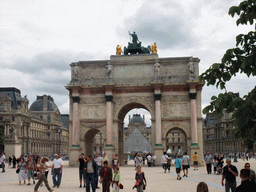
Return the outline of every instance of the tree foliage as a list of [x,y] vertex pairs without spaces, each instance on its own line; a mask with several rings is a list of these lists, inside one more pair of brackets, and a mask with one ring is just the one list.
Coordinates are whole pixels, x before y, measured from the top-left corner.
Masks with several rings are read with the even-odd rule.
[[[216,85],[216,88],[225,89],[225,93],[221,93],[217,96],[212,96],[210,105],[206,106],[203,110],[204,114],[211,112],[216,116],[219,117],[223,116],[224,111],[233,114],[235,128],[233,132],[236,138],[243,140],[249,150],[251,149],[256,140],[256,88],[242,98],[237,98],[235,99],[233,95],[228,93],[226,89],[226,82],[230,81],[232,77],[235,77],[239,73],[245,73],[248,77],[252,76],[256,76],[256,31],[251,31],[247,34],[239,34],[236,38],[236,48],[228,49],[224,55],[220,63],[214,63],[203,73],[199,76],[199,80],[208,86],[211,85]],[[254,24],[256,17],[256,0],[247,0],[242,2],[237,6],[233,6],[229,9],[229,13],[233,18],[237,13],[238,17],[236,24],[241,25]]]

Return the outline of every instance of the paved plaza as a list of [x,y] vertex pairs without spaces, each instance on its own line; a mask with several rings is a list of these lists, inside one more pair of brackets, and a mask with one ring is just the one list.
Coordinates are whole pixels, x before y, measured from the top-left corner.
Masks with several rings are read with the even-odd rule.
[[[193,171],[193,167],[189,171],[189,177],[184,178],[180,181],[176,180],[175,166],[171,167],[171,173],[163,173],[163,169],[160,167],[151,167],[149,168],[145,166],[141,168],[145,173],[148,185],[146,191],[151,192],[165,192],[169,191],[180,192],[192,192],[196,191],[196,187],[199,182],[204,181],[208,184],[209,189],[211,192],[215,192],[224,191],[224,187],[221,186],[221,175],[213,175],[215,174],[207,175],[205,167],[200,167],[198,171]],[[34,185],[33,184],[29,186],[22,184],[20,187],[18,184],[18,176],[15,172],[15,169],[8,168],[8,165],[5,173],[0,173],[0,192],[26,192],[33,191]],[[68,167],[68,163],[69,162],[65,161],[64,171],[60,188],[53,189],[57,192],[74,192],[85,191],[85,188],[79,188],[78,173],[78,168],[72,168]],[[123,192],[133,191],[135,192],[136,190],[132,190],[135,180],[135,171],[133,166],[120,167],[121,178],[121,182],[124,186]],[[239,163],[232,163],[240,170],[244,165],[245,161],[239,160]],[[250,159],[251,167],[254,170],[256,170],[256,163],[255,159]],[[45,186],[39,188],[39,192],[48,192]],[[51,176],[50,174],[48,178],[50,186],[53,186]],[[101,192],[102,188],[100,184],[100,189],[95,191]],[[237,178],[238,184],[240,184],[240,178]],[[128,163],[132,165],[133,161],[131,161]]]

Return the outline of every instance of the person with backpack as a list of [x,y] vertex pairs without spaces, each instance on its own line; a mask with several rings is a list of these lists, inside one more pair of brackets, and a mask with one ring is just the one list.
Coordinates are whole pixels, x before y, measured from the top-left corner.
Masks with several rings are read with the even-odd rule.
[[184,173],[183,177],[186,177],[184,176],[188,177],[189,162],[189,158],[190,159],[188,155],[187,156],[187,152],[184,152],[183,155],[182,159],[183,173]]
[[167,157],[166,152],[164,152],[161,159],[162,166],[164,170],[164,173],[166,173],[167,167],[168,155]]
[[174,163],[175,165],[177,176],[177,180],[181,180],[181,178],[180,174],[181,168],[182,160],[181,160],[179,155],[177,155],[177,157]]

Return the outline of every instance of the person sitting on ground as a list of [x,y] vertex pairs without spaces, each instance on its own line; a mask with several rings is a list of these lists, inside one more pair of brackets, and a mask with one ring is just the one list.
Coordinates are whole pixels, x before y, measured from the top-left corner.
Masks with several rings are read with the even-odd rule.
[[242,180],[241,185],[240,185],[236,188],[236,192],[246,192],[244,191],[248,192],[246,191],[251,192],[256,191],[256,184],[250,180],[250,170],[246,169],[242,169],[240,172],[240,176]]
[[197,192],[208,192],[209,190],[207,184],[204,182],[200,182],[197,186]]

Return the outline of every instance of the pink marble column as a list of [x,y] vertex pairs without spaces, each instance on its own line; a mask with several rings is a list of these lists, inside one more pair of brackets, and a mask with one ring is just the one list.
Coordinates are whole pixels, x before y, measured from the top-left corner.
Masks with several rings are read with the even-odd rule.
[[159,93],[157,94],[155,94],[155,123],[156,139],[156,146],[162,146],[162,141],[161,124],[161,94]]
[[198,146],[197,129],[197,118],[196,101],[196,92],[193,92],[189,94],[190,98],[191,110],[191,146]]
[[113,96],[111,95],[107,95],[105,96],[106,100],[106,146],[108,147],[112,146],[112,128],[113,124],[112,111],[112,104]]
[[112,134],[111,132],[113,131],[111,131],[113,123],[112,118],[112,103],[110,102],[106,102],[106,144],[108,145],[112,145]]
[[78,116],[79,110],[79,105],[80,97],[76,96],[74,96],[73,98],[72,96],[73,104],[73,111],[72,128],[73,128],[72,131],[72,146],[78,146],[79,142],[79,120]]

